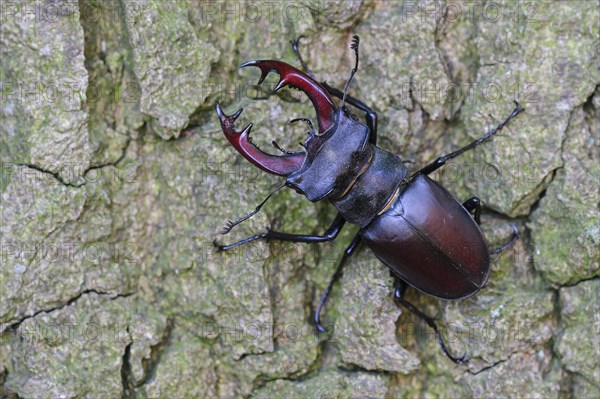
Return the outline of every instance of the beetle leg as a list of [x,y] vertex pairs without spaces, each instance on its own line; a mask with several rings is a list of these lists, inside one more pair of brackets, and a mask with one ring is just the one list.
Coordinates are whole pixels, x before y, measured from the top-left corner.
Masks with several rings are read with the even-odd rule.
[[352,256],[360,246],[360,242],[362,238],[358,233],[353,239],[349,246],[347,247],[341,260],[325,291],[316,310],[314,319],[317,329],[321,332],[327,332],[327,329],[322,326],[320,322],[320,317],[321,311],[326,301],[333,286],[337,281],[341,275],[344,266],[348,258]]
[[404,295],[407,287],[407,284],[402,280],[397,279],[396,287],[394,295],[396,301],[408,309],[412,313],[428,324],[434,331],[438,342],[447,357],[455,363],[460,364],[467,363],[469,359],[466,359],[466,352],[462,357],[458,358],[451,355],[442,337],[438,327],[433,318],[426,315],[409,302],[404,299]]
[[[377,137],[377,124],[378,116],[371,108],[359,100],[347,94],[346,99],[347,103],[359,109],[365,113],[366,124],[370,130],[371,134],[369,138],[369,142],[374,145],[376,145]],[[291,41],[292,49],[294,53],[298,58],[305,72],[316,80],[316,78],[303,59],[298,49],[300,39],[306,37],[302,35],[296,39]],[[340,90],[329,85],[324,81],[320,83],[327,91],[331,95],[341,99],[343,98],[343,91]]]
[[[345,102],[365,112],[365,118],[366,124],[370,130],[371,134],[369,138],[369,142],[374,145],[376,145],[377,137],[377,123],[378,117],[376,113],[369,107],[361,101],[347,94]],[[343,99],[343,92],[340,90],[330,86],[326,82],[322,82],[322,84],[331,95],[338,98]]]
[[427,175],[433,172],[442,166],[448,161],[459,156],[465,152],[474,148],[486,141],[505,126],[508,122],[524,110],[516,100],[515,102],[516,106],[512,113],[499,125],[482,137],[461,148],[458,150],[438,158],[433,162],[413,174],[413,176],[420,174]]
[[481,224],[480,218],[481,210],[481,200],[477,197],[472,197],[464,202],[462,205],[469,213],[473,213],[473,217],[476,223],[479,225]]
[[[480,219],[481,209],[481,200],[477,197],[473,197],[465,201],[462,205],[465,209],[471,213],[472,211],[474,219],[479,226],[481,223]],[[514,224],[511,224],[512,229],[513,227],[514,234],[510,241],[499,247],[489,251],[490,254],[496,254],[501,252],[505,250],[513,244],[520,238],[520,234],[517,228]]]
[[514,234],[510,241],[506,243],[500,247],[489,251],[490,254],[495,254],[499,253],[503,251],[509,247],[520,238],[520,234],[518,229],[517,228],[514,224],[511,224],[512,229],[513,227]]
[[316,80],[315,76],[304,61],[299,51],[299,47],[300,39],[305,38],[307,37],[303,35],[300,35],[299,37],[294,40],[291,40],[290,43],[292,47],[292,50],[299,60],[305,72],[311,77]]
[[267,230],[267,232],[248,237],[235,243],[227,245],[221,245],[216,242],[216,239],[213,243],[218,251],[226,251],[245,244],[259,239],[284,241],[293,242],[304,242],[309,243],[333,241],[336,238],[346,222],[341,213],[338,213],[332,224],[323,235],[314,235],[292,234]]

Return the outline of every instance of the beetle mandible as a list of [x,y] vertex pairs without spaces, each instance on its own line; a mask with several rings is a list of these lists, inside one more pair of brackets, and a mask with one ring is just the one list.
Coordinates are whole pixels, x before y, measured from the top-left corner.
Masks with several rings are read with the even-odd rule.
[[[395,300],[423,320],[433,329],[444,353],[455,363],[465,363],[465,356],[455,357],[450,354],[433,319],[403,298],[407,284],[429,295],[446,300],[462,299],[475,294],[486,284],[490,270],[490,256],[505,249],[519,238],[519,232],[513,224],[514,235],[510,241],[497,249],[489,250],[480,228],[481,201],[476,196],[460,204],[444,187],[427,176],[447,162],[485,142],[523,110],[515,100],[516,107],[502,123],[479,139],[455,151],[438,158],[421,169],[411,172],[401,158],[376,146],[377,134],[377,115],[370,107],[346,93],[359,64],[359,37],[354,35],[351,47],[355,55],[355,64],[343,91],[318,82],[303,60],[298,49],[300,37],[290,43],[306,73],[280,61],[260,60],[245,62],[241,67],[257,66],[261,72],[259,85],[272,70],[281,75],[275,91],[287,86],[297,88],[306,94],[316,110],[318,133],[309,119],[301,118],[290,121],[305,121],[311,129],[302,151],[285,151],[273,140],[273,145],[285,155],[275,156],[264,152],[254,145],[249,135],[252,123],[241,132],[236,131],[234,123],[243,109],[227,116],[217,101],[216,110],[225,136],[238,152],[263,171],[287,178],[285,182],[276,189],[253,211],[235,222],[230,221],[221,233],[226,234],[235,226],[255,214],[273,194],[283,187],[293,188],[313,202],[326,199],[337,208],[338,214],[323,235],[291,234],[269,230],[229,245],[214,244],[218,250],[225,251],[258,239],[298,242],[322,242],[335,240],[346,222],[357,225],[360,229],[346,250],[315,312],[315,324],[320,331],[326,331],[320,322],[320,312],[333,285],[338,279],[347,260],[364,241],[378,259],[388,266],[396,278]],[[365,113],[365,125],[347,109],[346,102]],[[341,107],[336,107],[330,96],[342,99]]]

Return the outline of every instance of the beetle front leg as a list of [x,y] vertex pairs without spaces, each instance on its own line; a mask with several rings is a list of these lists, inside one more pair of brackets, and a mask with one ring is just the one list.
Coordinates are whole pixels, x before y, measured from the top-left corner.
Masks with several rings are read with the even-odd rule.
[[272,231],[268,231],[263,233],[248,237],[235,243],[227,245],[221,245],[216,242],[216,240],[213,242],[218,251],[226,251],[259,239],[284,241],[291,242],[300,242],[311,243],[332,241],[338,236],[346,221],[340,213],[338,213],[333,222],[323,235],[314,235],[294,234]]
[[[369,142],[374,145],[376,145],[377,139],[377,124],[378,118],[376,113],[368,106],[361,101],[347,94],[345,102],[365,112],[365,119],[367,127],[370,129],[371,134],[369,138]],[[343,97],[343,92],[340,90],[330,86],[325,82],[320,83],[324,86],[328,93],[340,99],[344,98]]]
[[300,62],[302,66],[302,67],[307,74],[314,79],[317,80],[315,76],[304,61],[300,53],[299,49],[300,39],[305,38],[307,37],[303,35],[300,35],[299,37],[294,40],[291,40],[290,43],[292,47],[292,50],[297,57]]
[[404,295],[407,287],[407,284],[403,280],[397,279],[395,292],[394,295],[396,301],[408,309],[412,313],[428,324],[434,331],[438,342],[447,357],[455,363],[460,364],[467,363],[469,359],[466,359],[466,352],[462,357],[458,358],[451,355],[442,337],[438,327],[433,318],[426,315],[409,302],[404,299]]
[[[372,109],[361,101],[347,94],[346,99],[347,103],[365,112],[365,118],[367,126],[370,130],[371,134],[369,138],[369,142],[374,145],[376,145],[377,139],[377,126],[378,116]],[[299,60],[305,72],[314,79],[316,80],[316,78],[303,59],[299,50],[299,45],[300,39],[306,37],[302,35],[296,39],[291,41],[292,49]],[[343,99],[343,91],[340,90],[329,85],[324,81],[320,84],[326,89],[328,93],[340,99]]]

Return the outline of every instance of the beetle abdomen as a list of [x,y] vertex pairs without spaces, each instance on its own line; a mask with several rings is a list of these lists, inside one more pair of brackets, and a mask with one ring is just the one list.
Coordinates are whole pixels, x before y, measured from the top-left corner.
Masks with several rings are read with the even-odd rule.
[[403,191],[389,209],[363,230],[361,235],[378,258],[409,284],[430,295],[445,299],[460,299],[473,294],[483,287],[489,275],[489,251],[479,228],[467,210],[450,195],[444,188],[424,175],[419,175]]

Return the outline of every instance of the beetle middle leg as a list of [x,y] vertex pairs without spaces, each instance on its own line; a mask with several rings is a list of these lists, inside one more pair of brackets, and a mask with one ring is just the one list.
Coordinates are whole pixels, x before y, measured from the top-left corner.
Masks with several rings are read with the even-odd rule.
[[442,337],[438,327],[433,318],[429,317],[418,309],[412,304],[404,299],[404,295],[407,287],[409,286],[403,281],[397,278],[394,296],[396,301],[402,305],[422,320],[426,322],[434,331],[438,342],[442,349],[449,359],[458,364],[462,364],[468,362],[466,358],[466,353],[460,358],[451,355]]
[[515,108],[512,112],[502,123],[482,137],[461,148],[458,150],[438,158],[433,162],[424,167],[415,173],[414,175],[419,174],[427,175],[442,167],[446,162],[463,154],[463,153],[476,147],[484,142],[494,135],[497,131],[501,130],[508,122],[524,110],[516,100],[515,102]]
[[284,241],[291,242],[302,242],[309,243],[333,241],[338,236],[346,221],[339,212],[330,226],[323,235],[314,235],[294,234],[272,231],[268,230],[267,232],[251,236],[229,245],[221,245],[216,242],[216,239],[213,243],[218,251],[226,251],[259,239]]

